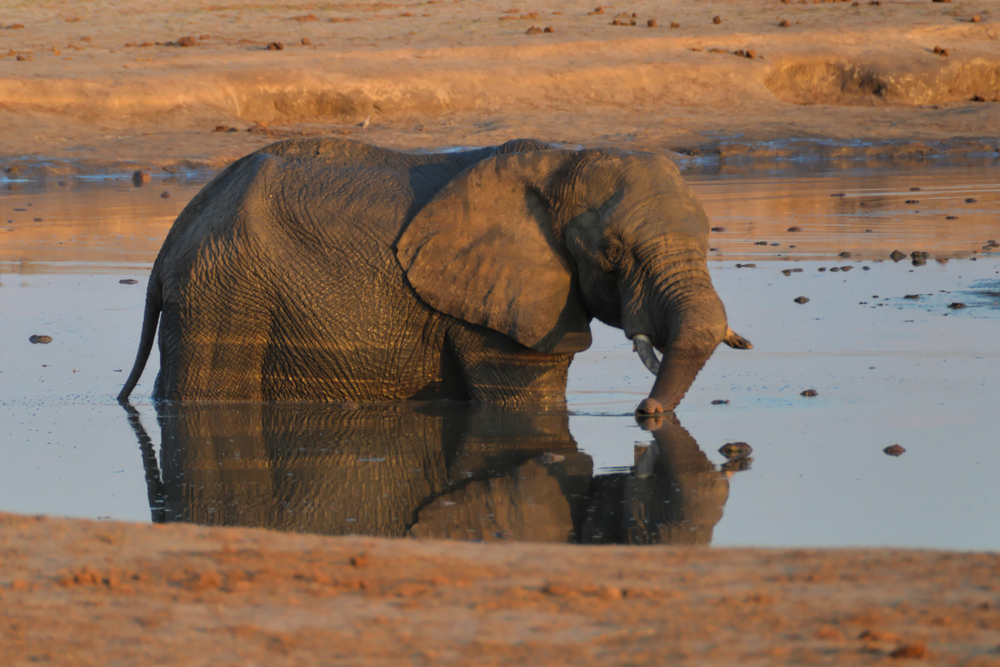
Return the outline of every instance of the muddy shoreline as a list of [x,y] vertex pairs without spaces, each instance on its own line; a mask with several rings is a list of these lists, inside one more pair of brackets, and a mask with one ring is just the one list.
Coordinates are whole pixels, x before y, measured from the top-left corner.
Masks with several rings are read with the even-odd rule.
[[[142,0],[125,9],[98,6],[84,13],[63,1],[8,9],[0,19],[0,120],[8,130],[0,154],[0,168],[7,179],[109,174],[140,168],[172,173],[188,170],[212,172],[268,143],[287,138],[337,135],[404,150],[493,145],[521,136],[572,144],[660,150],[720,162],[916,160],[940,157],[1000,158],[1000,23],[996,11],[969,0],[947,3],[781,2],[742,0],[723,9],[683,5],[666,9],[652,3],[596,8],[589,4],[540,0],[524,7],[497,8],[485,2],[393,4],[242,4],[239,10],[178,1],[168,8]],[[551,33],[529,34],[531,26],[551,27]]]
[[[753,143],[728,142],[662,146],[625,144],[619,147],[663,151],[686,173],[747,173],[787,170],[791,171],[866,168],[918,168],[929,165],[976,165],[987,169],[1000,167],[1000,149],[995,142],[973,140],[872,142],[862,141],[838,142],[822,140],[790,140]],[[89,158],[67,159],[36,155],[0,156],[0,185],[31,182],[42,182],[76,177],[99,178],[127,178],[136,170],[148,171],[154,178],[207,181],[245,153],[223,154],[202,159],[158,158],[123,160],[115,158]],[[351,128],[337,131],[297,130],[292,126],[288,129],[281,128],[260,130],[255,127],[247,129],[275,141],[305,137],[343,139],[374,143],[371,136]],[[437,146],[422,146],[414,150],[446,150],[474,145],[444,143]]]
[[1000,555],[875,549],[816,550],[710,549],[691,547],[572,547],[511,544],[489,546],[428,541],[321,537],[256,530],[128,524],[0,515],[3,552],[0,659],[7,664],[248,664],[494,665],[521,664],[693,664],[884,664],[885,659],[919,659],[929,664],[1000,665]]

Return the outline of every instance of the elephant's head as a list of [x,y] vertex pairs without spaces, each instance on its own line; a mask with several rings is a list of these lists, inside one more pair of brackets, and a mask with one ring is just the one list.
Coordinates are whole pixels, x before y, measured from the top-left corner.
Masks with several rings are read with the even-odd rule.
[[[607,150],[542,150],[498,155],[464,170],[416,214],[398,241],[397,254],[415,291],[433,308],[453,316],[504,333],[526,346],[542,352],[575,352],[590,346],[589,321],[593,316],[624,331],[656,378],[649,396],[639,407],[640,413],[674,409],[720,341],[741,349],[751,345],[728,328],[724,306],[713,288],[706,264],[708,224],[704,211],[669,160],[658,154]],[[664,355],[659,363],[654,348]]]

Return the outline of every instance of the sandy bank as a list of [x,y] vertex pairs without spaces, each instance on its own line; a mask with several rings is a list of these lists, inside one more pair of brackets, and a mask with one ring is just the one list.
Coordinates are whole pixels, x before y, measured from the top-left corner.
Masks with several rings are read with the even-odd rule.
[[[649,147],[735,158],[766,155],[927,155],[948,152],[995,154],[1000,145],[1000,18],[986,3],[964,0],[953,3],[814,3],[743,0],[734,3],[686,4],[666,9],[653,3],[606,7],[597,15],[591,2],[543,2],[500,8],[484,2],[281,5],[262,3],[206,7],[193,1],[172,3],[135,2],[124,8],[100,5],[84,13],[66,1],[8,10],[0,20],[0,121],[7,127],[1,158],[10,176],[35,172],[104,171],[140,166],[215,169],[271,140],[292,136],[355,135],[376,143],[404,148],[494,144],[522,135],[572,143]],[[553,33],[525,34],[530,26],[552,27]],[[182,36],[192,37],[197,46],[176,46]],[[356,125],[370,116],[370,126],[364,131]]]
[[865,550],[766,550],[547,546],[523,544],[497,546],[355,538],[329,538],[251,530],[88,522],[3,515],[0,520],[3,559],[0,586],[0,660],[5,664],[248,664],[513,664],[875,664],[889,657],[920,658],[932,664],[1000,665],[1000,556],[991,554]]

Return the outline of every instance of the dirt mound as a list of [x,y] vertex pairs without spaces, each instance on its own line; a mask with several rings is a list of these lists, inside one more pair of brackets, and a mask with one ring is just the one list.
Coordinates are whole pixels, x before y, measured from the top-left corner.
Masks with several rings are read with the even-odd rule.
[[953,61],[931,53],[905,60],[888,56],[879,58],[853,59],[835,55],[783,62],[766,80],[766,86],[778,100],[799,105],[840,105],[849,106],[872,105],[920,106],[948,104],[971,101],[997,101],[1000,97],[1000,59],[974,58]]

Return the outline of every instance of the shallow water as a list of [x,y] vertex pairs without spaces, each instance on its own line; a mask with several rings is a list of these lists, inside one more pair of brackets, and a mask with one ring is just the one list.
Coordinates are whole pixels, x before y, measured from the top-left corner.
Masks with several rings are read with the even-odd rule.
[[[917,170],[865,170],[755,176],[698,175],[689,178],[715,225],[711,269],[734,328],[756,344],[749,353],[719,348],[677,411],[678,422],[647,433],[630,416],[652,381],[619,331],[595,326],[595,344],[572,365],[567,411],[510,412],[463,406],[405,405],[347,411],[326,406],[167,406],[159,415],[148,399],[158,360],[154,356],[133,396],[137,412],[130,417],[113,399],[133,361],[148,270],[170,223],[200,186],[174,180],[136,189],[127,181],[8,184],[0,192],[0,419],[7,426],[0,451],[0,510],[143,521],[158,519],[254,525],[333,533],[358,532],[490,540],[657,541],[774,546],[902,546],[965,549],[1000,549],[1000,522],[991,462],[997,446],[996,407],[1000,379],[1000,256],[982,246],[1000,237],[1000,194],[996,169],[943,167]],[[753,459],[728,464],[718,448],[735,440],[751,444]],[[925,263],[886,260],[892,250],[929,252]],[[47,346],[28,343],[35,333],[53,336]],[[882,453],[892,443],[907,449],[899,458]]]

